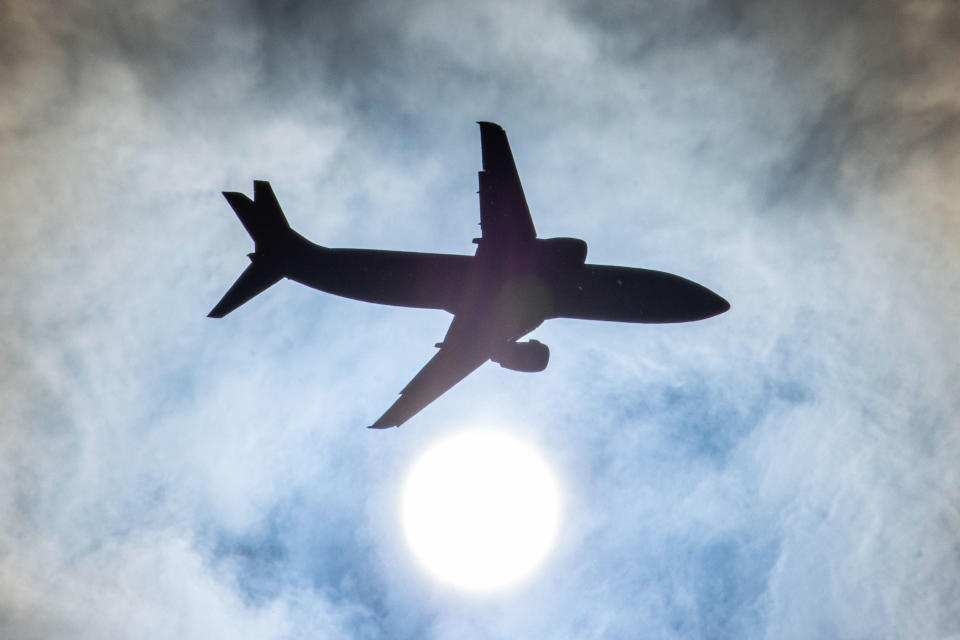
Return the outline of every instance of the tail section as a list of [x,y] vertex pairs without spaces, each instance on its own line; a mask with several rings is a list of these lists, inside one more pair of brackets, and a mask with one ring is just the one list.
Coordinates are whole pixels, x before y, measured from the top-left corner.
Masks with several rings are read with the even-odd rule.
[[296,234],[292,231],[268,181],[254,181],[254,200],[239,192],[224,192],[223,194],[254,241],[256,251],[248,255],[252,262],[208,315],[213,318],[221,318],[262,292],[283,278],[283,255],[285,248]]
[[223,192],[224,196],[236,213],[241,222],[254,240],[257,253],[264,252],[268,254],[270,249],[281,245],[292,233],[269,182],[257,180],[254,184],[254,200],[239,192]]

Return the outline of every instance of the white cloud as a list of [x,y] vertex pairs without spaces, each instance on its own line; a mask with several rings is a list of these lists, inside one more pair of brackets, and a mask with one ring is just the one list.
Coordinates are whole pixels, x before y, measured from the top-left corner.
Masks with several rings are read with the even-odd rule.
[[[0,519],[0,635],[35,637],[359,636],[364,637],[716,637],[946,637],[960,628],[953,606],[960,584],[953,534],[958,528],[957,341],[956,106],[949,25],[958,19],[946,3],[867,6],[849,14],[831,4],[645,5],[576,11],[557,5],[451,7],[421,3],[408,12],[362,4],[202,6],[184,1],[142,8],[8,3],[4,9],[0,154],[3,159],[0,308]],[[368,306],[281,283],[222,322],[203,318],[245,264],[250,242],[217,191],[249,190],[252,178],[271,179],[294,227],[321,244],[467,252],[475,229],[478,138],[473,119],[498,118],[507,128],[539,231],[586,238],[592,261],[667,269],[706,283],[732,301],[731,312],[702,324],[657,327],[552,320],[536,332],[554,351],[549,370],[531,377],[487,365],[398,432],[363,431],[428,357],[450,318],[444,313]],[[565,532],[539,579],[498,600],[465,602],[429,582],[408,557],[392,507],[405,467],[428,442],[461,422],[497,421],[544,447],[567,487]]]

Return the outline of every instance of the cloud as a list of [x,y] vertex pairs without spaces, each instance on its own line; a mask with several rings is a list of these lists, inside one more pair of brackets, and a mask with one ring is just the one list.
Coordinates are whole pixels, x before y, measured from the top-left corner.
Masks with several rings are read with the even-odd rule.
[[[0,635],[15,637],[317,636],[322,637],[947,637],[960,631],[954,608],[960,582],[953,532],[960,526],[955,347],[960,316],[957,205],[957,9],[947,2],[750,2],[533,4],[183,3],[5,3],[0,11],[0,155],[2,159],[0,263],[0,439]],[[443,313],[361,305],[282,282],[222,322],[203,318],[243,266],[250,242],[217,193],[270,178],[294,227],[322,244],[468,253],[476,222],[477,119],[496,119],[506,126],[540,234],[584,236],[593,262],[663,268],[701,281],[733,301],[730,313],[700,324],[649,327],[553,320],[536,333],[554,352],[548,371],[528,377],[487,365],[400,431],[372,435],[363,429],[427,359],[450,319]],[[394,498],[407,464],[434,438],[463,422],[497,422],[542,446],[566,488],[565,528],[546,568],[520,590],[484,601],[466,600],[428,581],[410,557],[398,527]]]
[[297,624],[305,624],[320,637],[337,638],[357,637],[355,630],[363,627],[366,612],[347,606],[333,606],[307,588],[287,590],[282,597],[260,604],[245,601],[237,591],[230,568],[212,566],[202,552],[176,531],[127,534],[119,539],[105,539],[86,553],[65,555],[53,539],[36,540],[26,552],[4,557],[3,572],[5,585],[0,627],[5,633],[17,638],[172,637],[198,638],[228,633],[254,638],[286,638]]

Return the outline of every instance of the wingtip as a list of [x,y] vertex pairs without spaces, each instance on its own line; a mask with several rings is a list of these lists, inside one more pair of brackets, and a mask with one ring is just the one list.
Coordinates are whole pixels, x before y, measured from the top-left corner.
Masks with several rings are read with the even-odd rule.
[[481,128],[486,127],[492,127],[498,129],[502,129],[502,127],[496,123],[491,121],[478,121],[476,122]]
[[387,414],[385,414],[366,428],[381,430],[399,427],[403,422],[399,423],[394,419],[389,418]]

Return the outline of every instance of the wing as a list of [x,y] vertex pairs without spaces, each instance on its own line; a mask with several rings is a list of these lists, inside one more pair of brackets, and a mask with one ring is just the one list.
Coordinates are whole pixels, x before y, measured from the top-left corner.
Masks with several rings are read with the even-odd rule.
[[400,393],[400,398],[369,428],[382,429],[393,427],[398,427],[447,391],[489,359],[490,353],[485,344],[472,341],[470,329],[460,317],[455,317],[438,352],[423,368]]
[[[491,122],[480,122],[483,170],[479,172],[479,193],[483,244],[495,247],[497,256],[532,243],[536,234],[506,135],[501,127]],[[483,317],[469,314],[456,315],[439,351],[401,392],[400,397],[370,428],[382,429],[401,425],[447,391],[489,359],[494,342],[504,336],[490,330],[489,322],[485,322]]]
[[504,130],[496,124],[489,122],[479,122],[481,133],[482,159],[483,169],[479,174],[479,191],[481,222],[483,240],[498,245],[514,245],[532,242],[537,236],[525,198],[511,150]]

